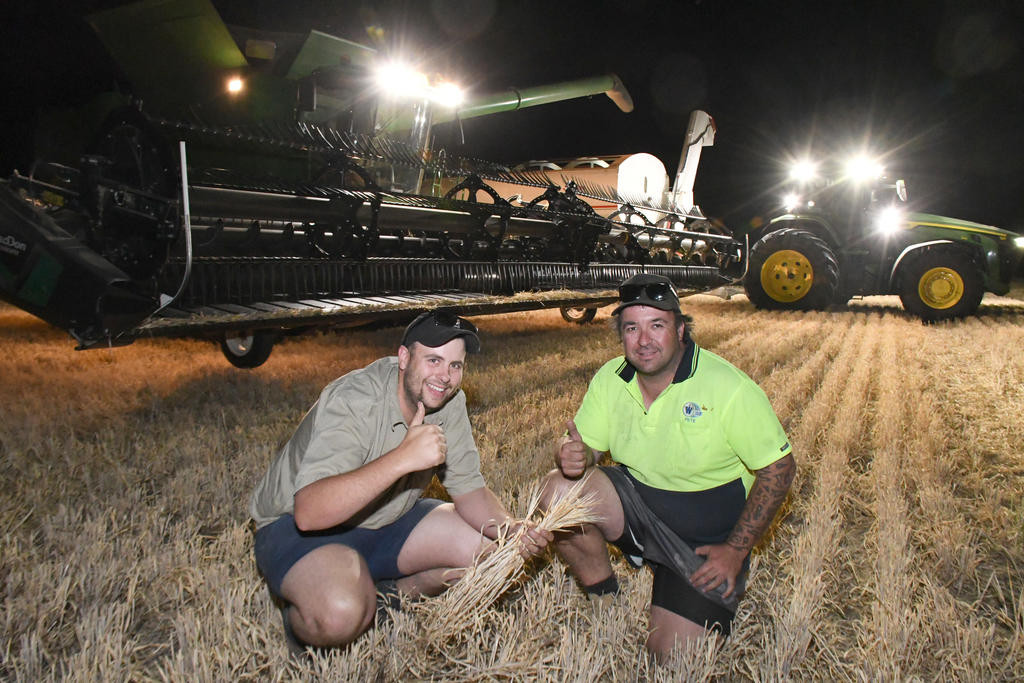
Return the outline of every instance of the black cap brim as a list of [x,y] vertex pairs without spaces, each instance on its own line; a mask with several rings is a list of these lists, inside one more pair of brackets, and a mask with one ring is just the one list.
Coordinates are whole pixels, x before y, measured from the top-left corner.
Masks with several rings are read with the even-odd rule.
[[673,300],[655,301],[644,296],[635,300],[619,304],[613,311],[611,315],[617,315],[626,308],[637,305],[642,305],[666,311],[681,312],[680,306],[677,301]]
[[429,311],[420,315],[407,327],[401,344],[409,348],[415,342],[434,348],[440,347],[458,337],[463,337],[467,353],[479,353],[481,346],[479,338],[473,330],[436,324]]

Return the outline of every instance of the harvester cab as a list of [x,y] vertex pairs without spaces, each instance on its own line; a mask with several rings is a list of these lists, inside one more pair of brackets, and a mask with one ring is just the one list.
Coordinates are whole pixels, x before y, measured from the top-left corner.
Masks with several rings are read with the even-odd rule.
[[[535,88],[527,92],[491,93],[470,98],[456,83],[436,73],[426,73],[407,59],[316,30],[303,34],[266,31],[224,24],[210,0],[146,1],[92,14],[87,20],[121,69],[129,88],[121,104],[132,102],[152,117],[216,128],[237,128],[241,135],[277,137],[275,128],[288,122],[313,125],[340,135],[386,140],[396,155],[411,155],[407,164],[377,164],[372,179],[387,191],[419,193],[423,161],[430,154],[431,130],[435,123],[605,93],[626,113],[633,108],[630,96],[616,76],[611,75]],[[200,145],[193,164],[206,167],[222,161],[230,167],[239,165],[239,149],[232,145],[225,158],[206,158],[208,145]]]
[[1024,237],[993,226],[912,211],[905,180],[888,178],[880,163],[859,155],[847,163],[829,170],[807,160],[796,163],[790,168],[788,190],[776,215],[753,235],[744,285],[750,300],[760,308],[810,310],[846,303],[851,297],[897,293],[907,311],[929,321],[973,315],[986,291],[1004,295],[1024,252]]

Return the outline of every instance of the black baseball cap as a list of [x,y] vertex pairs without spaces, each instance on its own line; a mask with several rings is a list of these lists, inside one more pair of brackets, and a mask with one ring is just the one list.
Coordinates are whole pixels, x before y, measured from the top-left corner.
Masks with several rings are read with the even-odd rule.
[[425,346],[433,348],[439,347],[458,337],[463,337],[467,353],[478,353],[481,347],[476,326],[467,320],[456,315],[452,312],[444,309],[437,309],[423,313],[418,316],[407,326],[401,343],[408,348],[415,342],[419,342]]
[[640,273],[625,280],[619,287],[619,294],[620,304],[613,310],[612,315],[618,315],[624,308],[634,305],[644,305],[666,311],[680,312],[679,300],[670,280],[663,276],[646,273]]

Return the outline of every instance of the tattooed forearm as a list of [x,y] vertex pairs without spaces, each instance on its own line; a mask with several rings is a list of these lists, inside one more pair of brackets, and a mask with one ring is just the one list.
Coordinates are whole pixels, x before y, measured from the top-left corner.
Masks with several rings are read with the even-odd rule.
[[766,467],[756,471],[756,477],[749,496],[739,519],[726,541],[730,546],[748,553],[761,537],[770,524],[785,497],[794,478],[796,467],[794,457],[790,454]]

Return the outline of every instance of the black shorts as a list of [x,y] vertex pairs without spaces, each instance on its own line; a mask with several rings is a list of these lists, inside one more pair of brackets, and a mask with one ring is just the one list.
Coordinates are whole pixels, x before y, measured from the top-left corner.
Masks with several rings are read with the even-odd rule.
[[[630,513],[630,506],[623,505],[625,520],[623,535],[611,542],[621,550],[633,566],[639,567],[645,562],[651,566],[654,574],[651,603],[710,629],[717,629],[724,635],[729,635],[735,612],[692,585],[686,576],[681,575],[669,564],[653,560],[649,556],[659,557],[652,546],[658,542],[658,536],[647,529],[644,520]],[[701,492],[696,501],[707,502],[711,496],[718,501],[726,503],[717,515],[718,519],[710,518],[705,508],[699,522],[694,522],[692,511],[674,518],[672,526],[679,539],[691,549],[703,545],[723,542],[742,509],[745,498],[742,484],[738,480],[710,492]],[[635,492],[641,494],[633,498],[644,500],[647,487],[637,481],[622,467],[602,468],[609,476],[621,497],[628,494],[621,489],[624,480],[607,470],[614,469],[626,476]],[[749,556],[745,561],[734,590],[737,595],[743,594],[749,563]],[[680,527],[693,529],[698,538],[688,538],[678,533]],[[663,501],[655,501],[654,508],[658,508]]]
[[281,584],[286,574],[297,561],[312,550],[328,544],[338,544],[353,548],[364,558],[374,581],[403,577],[397,566],[397,556],[413,530],[426,515],[443,502],[430,498],[418,500],[413,508],[393,523],[377,529],[341,526],[319,531],[307,532],[299,531],[291,514],[286,514],[256,531],[254,539],[254,553],[258,568],[264,576],[273,595],[281,599]]

